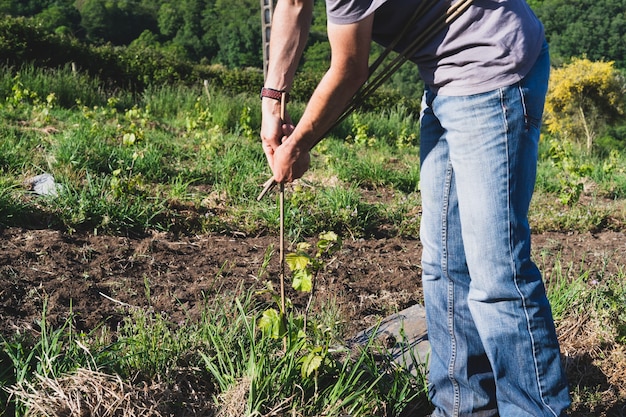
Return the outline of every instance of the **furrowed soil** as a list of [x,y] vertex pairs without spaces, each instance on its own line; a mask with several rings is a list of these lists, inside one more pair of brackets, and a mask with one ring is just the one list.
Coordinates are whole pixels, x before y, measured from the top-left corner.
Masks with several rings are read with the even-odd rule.
[[[218,294],[242,292],[252,288],[261,288],[268,279],[278,285],[278,236],[249,237],[213,235],[187,237],[159,234],[138,238],[103,236],[80,233],[68,234],[57,230],[9,228],[0,231],[0,328],[3,337],[10,339],[16,332],[35,331],[46,303],[47,319],[52,325],[63,325],[72,310],[76,328],[87,332],[105,323],[114,329],[128,311],[128,305],[163,312],[174,323],[198,317],[205,301]],[[316,292],[317,301],[335,299],[345,319],[347,337],[374,324],[383,317],[422,301],[420,278],[421,247],[418,240],[391,238],[383,239],[347,240],[319,277]],[[559,335],[573,393],[579,395],[587,390],[602,392],[602,399],[594,403],[587,401],[572,416],[626,416],[626,352],[615,346],[605,346],[585,319],[559,322]],[[554,274],[553,268],[558,259],[562,266],[572,265],[579,270],[589,272],[588,282],[592,282],[623,269],[626,237],[622,232],[604,231],[597,233],[546,233],[533,236],[533,253],[548,282]],[[265,269],[263,263],[271,246],[275,252]],[[289,293],[299,303],[297,295]]]

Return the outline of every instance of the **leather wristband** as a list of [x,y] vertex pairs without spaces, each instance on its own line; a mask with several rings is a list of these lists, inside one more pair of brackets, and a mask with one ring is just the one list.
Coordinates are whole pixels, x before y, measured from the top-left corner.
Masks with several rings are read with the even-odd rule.
[[261,89],[260,96],[261,100],[264,97],[271,98],[280,101],[282,98],[283,93],[286,93],[285,96],[285,100],[288,101],[288,93],[284,90],[279,90],[271,88],[262,87]]

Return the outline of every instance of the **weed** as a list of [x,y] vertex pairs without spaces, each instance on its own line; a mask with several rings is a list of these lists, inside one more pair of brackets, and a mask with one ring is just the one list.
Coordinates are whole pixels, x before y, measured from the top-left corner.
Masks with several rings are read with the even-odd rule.
[[570,144],[554,139],[550,140],[550,147],[549,154],[550,158],[559,170],[559,179],[560,185],[559,198],[564,205],[570,206],[578,201],[584,189],[584,183],[581,181],[591,173],[592,169],[591,165],[579,162],[575,160]]

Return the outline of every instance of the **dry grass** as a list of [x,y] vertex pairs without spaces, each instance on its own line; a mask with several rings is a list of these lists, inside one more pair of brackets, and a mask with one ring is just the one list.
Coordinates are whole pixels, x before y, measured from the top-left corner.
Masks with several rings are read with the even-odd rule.
[[132,385],[123,381],[120,377],[86,369],[79,369],[74,374],[55,379],[37,375],[37,381],[33,384],[25,382],[10,388],[9,392],[27,406],[27,417],[41,417],[45,416],[62,417],[132,417],[199,416],[210,417],[215,415],[215,408],[206,392],[201,392],[193,387],[194,383],[185,378],[183,372],[176,382],[167,384],[161,382],[143,383]]
[[[33,384],[27,382],[11,387],[8,391],[29,409],[24,417],[186,417],[246,417],[246,405],[251,381],[244,377],[230,389],[218,395],[218,405],[211,399],[208,390],[198,391],[193,382],[186,380],[185,373],[180,373],[175,383],[167,384],[159,382],[132,384],[123,381],[120,377],[86,369],[78,369],[74,374],[55,379],[37,375],[37,382]],[[258,414],[257,417],[271,417],[282,416],[289,408],[293,398],[288,398],[264,415]]]
[[251,378],[245,377],[240,379],[230,388],[219,395],[218,398],[220,406],[216,417],[286,417],[284,416],[298,417],[293,406],[294,396],[285,399],[264,414],[255,411],[248,415],[245,406],[247,402],[251,384]]
[[245,417],[245,407],[242,405],[246,404],[248,392],[249,392],[251,381],[247,378],[243,378],[230,389],[219,395],[221,406],[217,417]]
[[614,332],[604,324],[602,320],[588,313],[581,316],[572,315],[562,320],[559,326],[560,343],[565,360],[565,365],[575,406],[571,412],[572,417],[593,415],[600,417],[623,417],[626,413],[626,405],[624,401],[626,397],[626,350],[623,344],[617,343]]

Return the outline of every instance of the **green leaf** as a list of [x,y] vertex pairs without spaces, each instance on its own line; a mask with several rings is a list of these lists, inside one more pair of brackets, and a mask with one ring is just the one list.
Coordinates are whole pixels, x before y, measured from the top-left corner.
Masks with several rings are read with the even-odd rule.
[[302,363],[301,374],[303,378],[309,377],[312,373],[320,369],[324,359],[324,357],[318,353],[321,352],[321,348],[317,347],[307,355],[303,358]]
[[305,292],[310,292],[312,289],[312,275],[307,269],[298,270],[294,271],[292,286],[295,290]]
[[317,245],[320,254],[330,249],[331,248],[335,247],[334,251],[339,248],[337,244],[341,243],[338,235],[334,232],[330,231],[331,232],[324,232],[319,235],[319,239]]
[[299,242],[297,245],[296,251],[298,252],[305,253],[311,248],[311,244],[307,242]]
[[324,232],[320,233],[319,237],[320,241],[337,242],[338,238],[338,235],[334,232],[330,231],[328,232]]
[[127,146],[133,145],[136,141],[136,135],[133,133],[127,133],[123,135],[123,144]]
[[258,321],[258,326],[264,333],[269,335],[272,339],[278,339],[282,337],[286,334],[286,330],[284,322],[280,313],[274,309],[269,309],[264,311],[262,317]]
[[292,271],[297,271],[306,269],[306,268],[310,261],[310,257],[308,255],[300,253],[288,253],[285,258],[287,264]]

